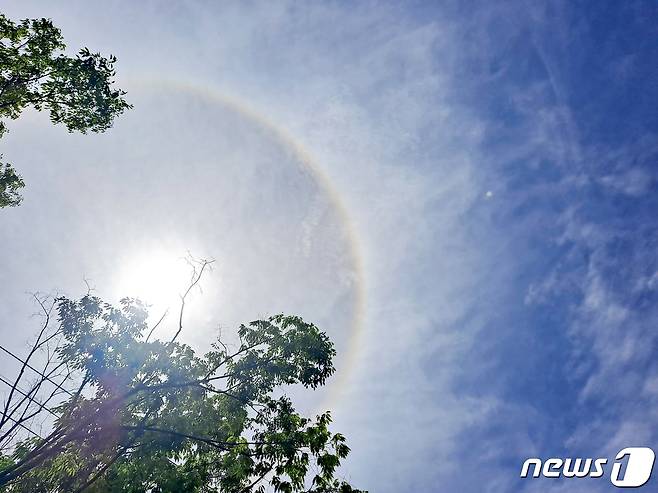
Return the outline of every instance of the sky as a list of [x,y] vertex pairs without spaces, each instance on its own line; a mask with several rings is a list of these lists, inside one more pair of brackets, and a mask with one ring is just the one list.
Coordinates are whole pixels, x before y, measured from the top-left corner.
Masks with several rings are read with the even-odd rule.
[[[2,10],[11,18],[49,17],[60,27],[71,52],[83,46],[117,57],[117,83],[135,106],[104,134],[77,135],[50,124],[46,115],[27,111],[2,139],[2,155],[22,173],[27,185],[21,207],[3,210],[0,225],[0,333],[4,344],[21,351],[39,326],[30,292],[82,296],[89,286],[107,301],[138,294],[162,311],[178,258],[187,254],[216,260],[188,312],[184,341],[200,349],[241,322],[280,312],[299,314],[321,326],[337,344],[337,372],[323,392],[298,396],[302,410],[333,410],[334,428],[347,436],[352,452],[341,473],[356,486],[375,492],[611,492],[609,479],[519,479],[520,466],[527,457],[612,457],[625,446],[658,447],[658,307],[658,109],[658,5],[651,1],[453,2],[108,2],[3,2]],[[0,373],[10,372],[11,364],[0,358]],[[657,488],[655,477],[644,489]]]

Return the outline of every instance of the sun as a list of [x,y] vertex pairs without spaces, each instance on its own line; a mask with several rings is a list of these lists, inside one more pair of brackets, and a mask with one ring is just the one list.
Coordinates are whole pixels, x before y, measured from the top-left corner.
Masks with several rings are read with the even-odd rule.
[[116,292],[122,297],[131,297],[138,298],[147,303],[155,310],[164,310],[174,307],[180,300],[180,295],[186,290],[189,285],[192,274],[192,268],[186,261],[184,256],[178,255],[162,250],[151,250],[134,256],[128,259],[121,268],[116,285]]

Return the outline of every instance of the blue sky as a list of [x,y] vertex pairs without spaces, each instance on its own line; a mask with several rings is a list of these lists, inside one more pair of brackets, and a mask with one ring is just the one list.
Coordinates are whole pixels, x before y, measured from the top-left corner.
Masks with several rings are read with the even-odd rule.
[[76,136],[49,125],[46,116],[28,112],[3,139],[3,155],[21,169],[28,183],[22,207],[2,212],[0,289],[7,342],[19,349],[35,325],[27,290],[82,294],[86,277],[108,300],[128,293],[127,271],[149,259],[192,253],[217,259],[217,267],[196,300],[187,341],[201,348],[221,326],[280,311],[299,313],[319,323],[337,341],[339,373],[319,398],[298,397],[303,408],[332,407],[337,429],[348,436],[353,452],[343,474],[359,486],[381,492],[610,491],[608,480],[518,480],[520,466],[526,457],[610,457],[627,445],[658,447],[658,366],[655,361],[658,284],[658,211],[656,160],[658,156],[658,8],[654,2],[346,2],[315,3],[111,2],[50,2],[6,5],[4,9],[12,18],[49,16],[61,27],[70,47],[86,46],[118,57],[118,78],[136,107],[104,135]]

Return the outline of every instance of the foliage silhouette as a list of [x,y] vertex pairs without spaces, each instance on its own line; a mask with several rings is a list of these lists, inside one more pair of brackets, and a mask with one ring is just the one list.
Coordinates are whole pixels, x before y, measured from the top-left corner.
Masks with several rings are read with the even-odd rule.
[[[44,324],[14,383],[0,421],[0,490],[8,493],[47,492],[240,492],[265,491],[266,487],[278,492],[359,492],[336,477],[338,465],[350,452],[343,435],[329,431],[330,417],[329,411],[313,419],[300,415],[283,391],[286,385],[299,385],[315,390],[333,373],[334,346],[323,331],[295,316],[278,315],[239,326],[233,349],[219,338],[205,355],[198,355],[191,347],[176,340],[183,329],[183,311],[188,290],[183,297],[174,337],[166,341],[151,338],[155,330],[147,324],[147,307],[135,299],[125,298],[117,308],[89,294],[76,301],[60,297],[48,305],[38,297],[45,314]],[[20,431],[31,430],[35,422],[48,423],[48,434],[27,436]],[[22,371],[30,368],[41,377],[26,388]],[[203,261],[195,271],[191,285],[195,286],[208,263]],[[34,366],[39,351],[46,349],[43,366],[38,369]]]
[[[7,130],[6,122],[19,117],[27,107],[49,111],[51,121],[55,124],[63,123],[70,132],[103,132],[111,126],[116,116],[131,107],[124,99],[125,92],[113,87],[115,57],[104,57],[83,47],[75,56],[68,56],[62,52],[66,47],[59,29],[48,19],[25,19],[15,23],[0,13],[0,138]],[[21,202],[20,190],[25,184],[10,164],[1,164],[0,169],[0,207],[15,206]]]

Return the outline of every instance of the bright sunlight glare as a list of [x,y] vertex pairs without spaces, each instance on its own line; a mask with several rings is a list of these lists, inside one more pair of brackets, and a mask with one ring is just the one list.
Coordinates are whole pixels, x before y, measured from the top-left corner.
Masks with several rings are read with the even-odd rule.
[[179,302],[181,294],[186,290],[189,285],[192,273],[192,268],[182,256],[163,251],[150,251],[136,256],[124,263],[118,278],[116,292],[126,296],[138,298],[147,303],[157,310],[163,310],[174,306]]

